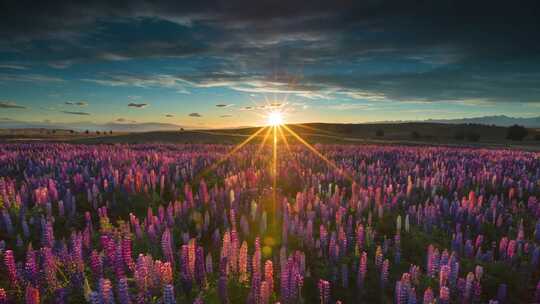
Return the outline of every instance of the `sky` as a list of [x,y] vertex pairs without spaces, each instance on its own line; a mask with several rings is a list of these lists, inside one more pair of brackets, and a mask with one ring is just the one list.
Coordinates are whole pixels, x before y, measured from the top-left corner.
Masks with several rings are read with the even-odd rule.
[[537,1],[387,0],[336,0],[284,1],[270,0],[126,1],[20,1],[6,0],[0,6],[0,121],[126,123],[157,122],[199,127],[231,127],[263,124],[261,116],[272,107],[285,113],[286,122],[337,122],[342,123],[399,120],[443,119],[495,115],[530,117],[540,115],[540,6]]

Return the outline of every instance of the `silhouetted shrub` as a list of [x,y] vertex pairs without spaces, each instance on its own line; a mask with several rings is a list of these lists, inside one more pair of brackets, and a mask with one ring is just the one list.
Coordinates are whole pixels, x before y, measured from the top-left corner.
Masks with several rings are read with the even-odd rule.
[[536,134],[538,135],[534,135],[536,136],[534,137],[536,141],[540,141],[540,134]]
[[375,135],[378,137],[384,137],[384,131],[380,129],[377,129]]
[[526,128],[522,126],[518,125],[514,125],[510,127],[509,126],[507,133],[507,139],[509,139],[515,141],[520,141],[524,139],[528,134],[528,132]]

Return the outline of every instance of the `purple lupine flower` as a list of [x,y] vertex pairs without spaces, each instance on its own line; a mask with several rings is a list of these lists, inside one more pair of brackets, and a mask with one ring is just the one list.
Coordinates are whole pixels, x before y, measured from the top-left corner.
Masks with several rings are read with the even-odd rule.
[[498,302],[503,303],[505,303],[507,295],[507,285],[503,283],[498,286],[497,294],[497,298]]
[[99,281],[99,296],[101,303],[108,304],[114,304],[114,297],[112,289],[112,284],[110,280],[109,279],[101,278]]
[[222,304],[227,304],[229,303],[228,290],[228,281],[226,276],[221,276],[218,281],[218,293],[220,300]]
[[118,280],[117,291],[117,297],[120,303],[121,304],[129,304],[132,302],[131,301],[127,279],[126,277],[122,277]]
[[382,265],[381,270],[380,283],[381,281],[381,288],[384,288],[388,282],[389,270],[390,265],[388,259],[385,259]]
[[161,242],[162,251],[166,261],[171,262],[175,261],[174,260],[172,246],[172,236],[170,231],[167,227],[162,235]]
[[174,293],[174,287],[170,284],[168,284],[163,287],[163,304],[176,304],[176,301]]

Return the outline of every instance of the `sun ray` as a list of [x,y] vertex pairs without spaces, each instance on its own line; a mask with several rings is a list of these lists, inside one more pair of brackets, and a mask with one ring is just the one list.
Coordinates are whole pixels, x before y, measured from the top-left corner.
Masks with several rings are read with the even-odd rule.
[[294,163],[294,167],[297,172],[299,175],[300,176],[302,175],[300,170],[300,166],[298,161],[294,155],[292,150],[284,133],[281,127],[278,127],[278,130],[282,139],[283,143],[284,143],[290,157]]
[[344,171],[322,154],[314,147],[306,141],[295,132],[285,125],[283,125],[284,129],[286,130],[301,143],[305,146],[312,152],[324,161],[331,167],[343,175],[348,179],[352,181],[353,179]]
[[269,137],[269,136],[271,132],[271,128],[267,127],[264,128],[267,128],[267,131],[264,136],[263,139],[260,144],[255,155],[258,155],[260,153]]
[[277,177],[278,173],[277,168],[278,168],[277,159],[277,140],[276,131],[277,127],[275,124],[273,127],[273,175],[272,173],[273,183],[272,191],[273,211],[275,215],[276,207],[276,197]]
[[205,176],[207,174],[211,171],[216,169],[219,165],[225,161],[233,155],[252,140],[257,136],[264,130],[268,127],[263,127],[258,130],[252,134],[246,139],[242,142],[236,146],[224,156],[211,166],[202,172],[199,177]]

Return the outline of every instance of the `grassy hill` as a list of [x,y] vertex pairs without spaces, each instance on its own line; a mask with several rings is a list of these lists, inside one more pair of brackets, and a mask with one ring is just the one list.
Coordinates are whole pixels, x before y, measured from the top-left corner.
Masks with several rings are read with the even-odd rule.
[[[525,147],[536,149],[540,148],[540,129],[528,129],[528,136],[522,141],[511,141],[506,139],[508,128],[504,127],[473,124],[449,124],[420,122],[422,123],[387,123],[365,124],[340,124],[312,123],[287,125],[294,131],[302,137],[312,143],[348,143],[352,144],[373,143],[430,144],[464,145],[485,146],[502,146]],[[106,144],[119,143],[221,143],[230,144],[239,143],[258,130],[258,126],[249,128],[204,130],[172,131],[151,131],[153,132],[98,134],[72,133],[60,130],[53,131],[47,130],[23,130],[7,132],[6,130],[0,133],[0,140],[7,141],[47,140],[89,144],[102,143]],[[260,142],[264,137],[265,132],[261,132],[253,141]],[[288,141],[295,142],[294,138],[288,135]]]

